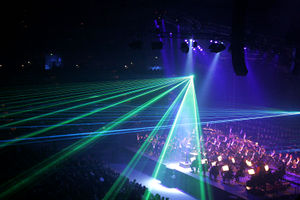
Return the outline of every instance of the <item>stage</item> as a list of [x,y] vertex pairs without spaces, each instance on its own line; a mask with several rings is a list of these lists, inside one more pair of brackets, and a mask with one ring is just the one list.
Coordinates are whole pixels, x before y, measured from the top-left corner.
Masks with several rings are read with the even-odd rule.
[[[190,199],[190,197],[197,199],[201,199],[201,192],[199,188],[199,183],[203,182],[206,187],[205,188],[206,194],[211,194],[212,199],[259,199],[279,199],[287,195],[299,194],[300,192],[299,185],[293,184],[299,182],[300,178],[290,174],[286,175],[285,180],[290,181],[291,185],[287,190],[283,191],[278,191],[275,193],[267,193],[263,195],[254,194],[246,190],[245,183],[251,177],[247,176],[241,178],[239,184],[232,180],[229,184],[222,183],[221,176],[218,177],[217,181],[214,181],[209,178],[209,174],[207,173],[203,176],[199,176],[199,174],[192,173],[191,168],[189,167],[181,167],[179,161],[173,162],[167,162],[162,164],[161,168],[162,178],[158,178],[158,180],[152,180],[151,177],[154,167],[157,163],[156,159],[152,157],[147,155],[143,155],[140,161],[140,164],[136,166],[133,172],[129,177],[130,178],[138,180],[139,174],[143,174],[143,176],[147,176],[149,178],[147,180],[143,179],[141,184],[146,184],[151,190],[151,185],[155,185],[154,191],[159,191],[160,189],[165,192],[168,191],[172,193],[180,191],[180,194],[184,193],[189,196],[191,196],[186,199]],[[134,153],[133,148],[127,148],[128,152],[132,154]]]

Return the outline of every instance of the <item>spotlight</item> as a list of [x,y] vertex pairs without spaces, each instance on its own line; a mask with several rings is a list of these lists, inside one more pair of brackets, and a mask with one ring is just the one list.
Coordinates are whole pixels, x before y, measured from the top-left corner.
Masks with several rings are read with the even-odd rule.
[[207,161],[207,159],[202,159],[201,162],[201,164],[205,164]]
[[221,155],[217,157],[218,161],[221,162],[222,160],[222,156]]
[[249,167],[252,166],[252,165],[251,161],[246,160],[246,163]]
[[215,161],[211,163],[212,166],[216,166],[216,161]]
[[223,42],[214,41],[213,43],[211,39],[210,43],[211,43],[208,48],[211,52],[218,53],[226,49],[226,48]]
[[248,172],[249,175],[254,175],[255,173],[254,169],[249,169]]
[[189,49],[189,47],[187,43],[186,42],[182,42],[184,43],[181,43],[181,47],[180,48],[182,52],[187,53],[188,53]]
[[228,165],[224,165],[223,167],[222,165],[222,171],[225,171],[223,172],[229,171],[229,166]]
[[235,164],[235,159],[234,158],[231,159],[233,164],[234,162]]
[[269,166],[267,165],[265,165],[264,168],[266,172],[269,171]]
[[249,186],[246,186],[247,191],[248,190],[249,190],[253,189]]

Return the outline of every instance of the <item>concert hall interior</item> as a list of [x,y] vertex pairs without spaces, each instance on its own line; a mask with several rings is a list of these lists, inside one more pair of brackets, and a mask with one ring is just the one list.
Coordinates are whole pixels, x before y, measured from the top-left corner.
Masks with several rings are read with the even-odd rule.
[[99,1],[93,0],[68,2],[55,0],[33,1],[3,6],[2,18],[0,68],[0,158],[1,162],[0,199],[26,199],[149,200],[206,200],[248,199],[252,200],[279,199],[291,200],[300,199],[300,17],[298,10],[300,2],[296,0],[281,1],[277,0],[217,0],[159,1],[131,0]]

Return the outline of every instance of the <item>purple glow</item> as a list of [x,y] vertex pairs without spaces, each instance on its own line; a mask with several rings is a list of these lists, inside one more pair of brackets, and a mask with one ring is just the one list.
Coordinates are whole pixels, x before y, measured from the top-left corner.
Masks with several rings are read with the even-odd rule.
[[184,40],[187,44],[188,40],[187,39]]
[[200,49],[200,46],[198,44],[197,48]]
[[248,49],[246,48],[248,47],[244,47],[244,50]]
[[197,49],[193,48],[194,51]]
[[201,53],[203,50],[201,47],[200,49]]
[[172,37],[172,32],[169,33],[170,37]]
[[212,41],[214,40],[210,40],[210,43],[214,42]]
[[216,44],[219,42],[217,41],[213,42]]
[[165,24],[163,18],[162,20],[162,24],[163,32],[166,32]]

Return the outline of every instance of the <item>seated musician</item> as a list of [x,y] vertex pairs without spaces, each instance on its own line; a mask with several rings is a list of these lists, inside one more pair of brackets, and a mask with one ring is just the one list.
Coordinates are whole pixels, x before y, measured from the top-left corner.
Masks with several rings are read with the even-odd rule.
[[192,162],[190,166],[192,170],[193,173],[198,173],[199,167],[199,163],[198,156],[196,156],[196,159]]

